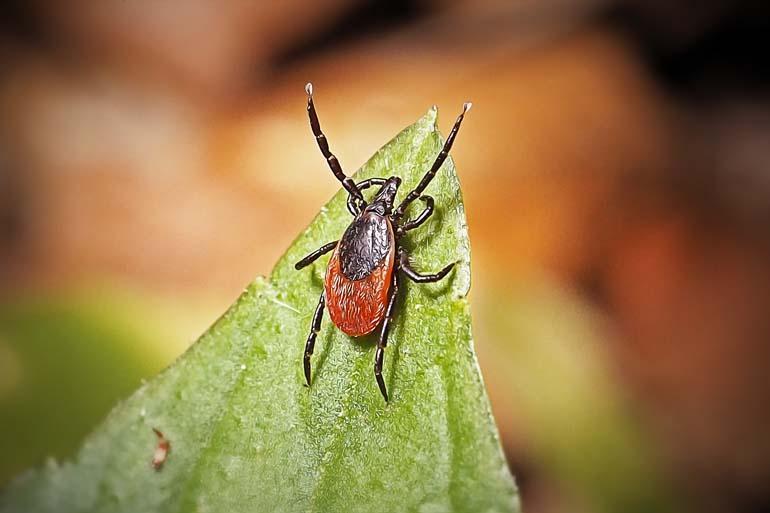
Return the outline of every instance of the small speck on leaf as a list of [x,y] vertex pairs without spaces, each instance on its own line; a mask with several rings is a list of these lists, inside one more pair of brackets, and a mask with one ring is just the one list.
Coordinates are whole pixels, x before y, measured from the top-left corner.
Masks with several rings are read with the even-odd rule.
[[155,428],[152,428],[157,438],[157,444],[152,459],[152,466],[157,471],[161,470],[168,456],[171,447],[170,442],[161,431]]

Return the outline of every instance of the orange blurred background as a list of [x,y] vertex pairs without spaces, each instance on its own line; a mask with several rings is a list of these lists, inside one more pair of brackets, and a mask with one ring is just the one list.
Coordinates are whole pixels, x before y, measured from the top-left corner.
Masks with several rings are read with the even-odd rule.
[[66,457],[112,404],[183,351],[256,275],[264,274],[339,186],[325,167],[308,127],[303,86],[312,79],[323,128],[344,168],[351,173],[392,136],[437,103],[444,133],[466,99],[475,102],[453,151],[464,190],[473,248],[473,305],[477,350],[507,455],[521,488],[525,511],[763,511],[770,506],[770,231],[768,60],[761,49],[770,27],[770,8],[748,1],[502,0],[342,0],[246,2],[116,0],[55,2],[13,0],[0,7],[0,330],[0,452],[9,456],[0,469],[0,482],[48,456]]

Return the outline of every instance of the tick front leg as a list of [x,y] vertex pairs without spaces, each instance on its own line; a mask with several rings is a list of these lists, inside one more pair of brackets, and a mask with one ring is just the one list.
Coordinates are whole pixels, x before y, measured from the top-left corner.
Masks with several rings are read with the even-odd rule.
[[463,105],[463,110],[456,120],[454,125],[442,148],[432,166],[424,176],[414,190],[410,191],[399,206],[394,211],[392,216],[396,219],[401,218],[411,202],[417,199],[422,193],[433,179],[447,157],[452,147],[465,115],[472,105],[469,101]]
[[403,225],[397,228],[398,235],[402,235],[406,232],[422,225],[434,212],[434,199],[430,196],[420,196],[419,199],[425,202],[425,209],[413,220],[405,222]]
[[389,400],[387,390],[382,375],[382,371],[384,355],[384,351],[387,346],[390,324],[393,318],[398,289],[398,284],[397,273],[393,271],[393,279],[386,311],[379,337],[375,357],[374,371],[376,380],[381,393],[387,403]]
[[408,256],[405,252],[401,252],[399,259],[399,266],[411,280],[417,283],[430,283],[439,281],[447,275],[455,265],[455,263],[451,263],[436,273],[430,274],[422,274],[414,270],[410,265],[408,260]]
[[326,253],[327,253],[336,247],[338,241],[333,241],[324,245],[303,258],[295,264],[295,269],[299,270],[309,265],[316,260],[321,256]]
[[315,137],[320,150],[335,177],[339,180],[345,189],[358,200],[362,202],[364,201],[363,197],[352,178],[346,176],[343,171],[337,158],[330,150],[326,137],[322,131],[320,125],[313,100],[313,87],[311,83],[308,83],[305,88],[308,97],[307,108],[311,129]]
[[323,313],[325,305],[325,298],[322,292],[312,320],[311,330],[306,341],[303,364],[304,364],[304,373],[308,387],[311,383],[311,366],[310,359],[313,354],[317,335],[320,330]]

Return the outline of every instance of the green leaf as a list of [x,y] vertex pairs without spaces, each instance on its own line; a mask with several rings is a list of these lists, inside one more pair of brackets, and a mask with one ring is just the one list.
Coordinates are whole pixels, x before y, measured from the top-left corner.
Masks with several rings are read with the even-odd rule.
[[[103,424],[88,438],[73,463],[52,463],[17,480],[0,500],[0,512],[112,512],[419,511],[518,512],[518,500],[513,482],[504,461],[472,346],[469,309],[466,297],[470,285],[469,244],[462,200],[453,164],[448,160],[427,191],[436,198],[437,212],[422,228],[411,233],[406,244],[418,269],[434,270],[456,260],[456,270],[440,283],[419,286],[405,280],[385,360],[385,378],[392,398],[388,405],[381,398],[373,376],[374,336],[351,340],[325,319],[316,347],[312,388],[303,387],[301,358],[313,310],[322,291],[325,257],[306,270],[295,271],[292,264],[323,243],[339,238],[350,219],[341,190],[327,205],[278,262],[269,280],[256,279],[235,303],[175,364],[114,409]],[[402,176],[401,197],[415,185],[439,151],[441,142],[433,109],[376,153],[355,177]],[[160,472],[149,465],[157,442],[152,427],[162,430],[171,442],[171,451]]]

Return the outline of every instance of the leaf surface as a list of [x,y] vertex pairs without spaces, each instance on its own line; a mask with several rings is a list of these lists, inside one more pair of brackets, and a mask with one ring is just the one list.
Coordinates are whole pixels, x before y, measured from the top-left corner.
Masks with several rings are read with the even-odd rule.
[[[473,351],[467,294],[470,285],[469,242],[459,183],[450,158],[426,192],[436,198],[436,214],[404,240],[415,268],[428,272],[458,261],[455,271],[438,284],[417,285],[404,278],[385,360],[384,375],[392,400],[385,404],[374,381],[373,366],[376,334],[354,340],[338,331],[326,316],[315,347],[312,388],[304,387],[301,361],[311,317],[322,290],[325,257],[300,272],[292,264],[322,244],[339,238],[351,219],[346,210],[343,190],[336,194],[278,262],[269,279],[256,279],[233,305],[179,360],[117,407],[86,441],[73,462],[48,464],[17,479],[0,499],[0,512],[206,512],[325,511],[518,512],[518,497],[505,463]],[[441,145],[434,108],[377,152],[355,176],[356,180],[374,176],[402,176],[401,198],[418,182],[439,151]],[[157,442],[152,427],[161,430],[171,442],[171,450],[160,472],[150,465]],[[418,201],[409,212],[414,217],[420,206]]]

